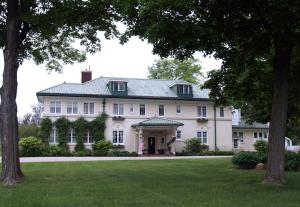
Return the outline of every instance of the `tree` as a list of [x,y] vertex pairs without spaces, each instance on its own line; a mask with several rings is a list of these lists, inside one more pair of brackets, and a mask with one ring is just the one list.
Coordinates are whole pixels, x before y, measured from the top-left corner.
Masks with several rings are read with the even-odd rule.
[[[249,1],[206,0],[202,1],[188,0],[163,0],[159,1],[127,0],[119,5],[118,9],[123,15],[123,21],[128,25],[128,29],[124,34],[121,41],[126,42],[130,36],[139,36],[153,44],[153,52],[163,57],[174,56],[181,58],[190,56],[196,51],[202,51],[207,55],[212,55],[216,58],[223,59],[222,70],[240,69],[242,70],[246,67],[255,65],[257,60],[272,60],[272,75],[268,77],[272,80],[272,94],[269,148],[267,170],[265,181],[271,183],[284,183],[284,137],[286,129],[288,106],[288,81],[291,71],[290,67],[295,50],[299,47],[300,7],[299,2],[295,1],[272,0],[268,1],[257,0]],[[246,89],[248,83],[242,80],[243,85]],[[252,89],[248,87],[249,95]]]
[[[105,37],[109,38],[117,34],[116,27],[113,22],[118,19],[110,0],[97,1],[93,0],[67,0],[63,1],[49,0],[8,0],[0,2],[0,47],[3,49],[4,61],[3,82],[0,88],[1,100],[1,121],[0,125],[2,149],[2,179],[4,184],[9,185],[13,185],[24,176],[23,175],[20,168],[18,146],[18,129],[16,97],[17,89],[17,71],[24,59],[33,59],[38,65],[45,62],[48,70],[60,71],[62,68],[61,63],[69,64],[77,61],[81,62],[85,60],[85,52],[93,53],[100,50],[100,40],[97,35],[98,31],[104,31]],[[85,51],[73,48],[72,46],[75,39],[80,39],[81,46],[85,47]]]
[[203,77],[203,75],[201,71],[201,67],[197,60],[195,59],[190,58],[188,59],[183,60],[171,59],[166,59],[156,60],[154,64],[148,68],[148,72],[149,72],[148,78],[155,79],[161,79],[174,80],[178,79],[187,81],[188,82],[196,84],[200,84],[201,80],[201,77]]

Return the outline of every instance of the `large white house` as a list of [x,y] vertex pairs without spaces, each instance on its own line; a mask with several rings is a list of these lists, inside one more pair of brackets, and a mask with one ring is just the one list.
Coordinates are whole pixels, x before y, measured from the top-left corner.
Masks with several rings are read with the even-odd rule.
[[[100,114],[104,112],[109,116],[106,122],[105,138],[109,140],[116,145],[124,145],[124,149],[128,151],[133,151],[139,154],[146,152],[150,154],[165,153],[174,153],[183,149],[185,140],[195,137],[201,139],[202,143],[208,145],[210,150],[233,150],[232,127],[232,118],[231,107],[215,107],[213,102],[209,100],[208,95],[209,91],[201,89],[197,86],[181,80],[156,80],[125,78],[103,77],[91,80],[92,75],[90,71],[82,71],[82,84],[68,83],[64,83],[41,91],[37,93],[38,100],[44,104],[44,110],[43,117],[47,117],[54,121],[58,118],[63,116],[72,121],[84,116],[85,120],[92,120]],[[76,143],[76,132],[71,129],[68,136],[69,145],[72,150]],[[87,130],[85,142],[86,147],[90,147],[92,143],[91,136]],[[57,143],[57,135],[54,127],[49,141],[52,143]]]

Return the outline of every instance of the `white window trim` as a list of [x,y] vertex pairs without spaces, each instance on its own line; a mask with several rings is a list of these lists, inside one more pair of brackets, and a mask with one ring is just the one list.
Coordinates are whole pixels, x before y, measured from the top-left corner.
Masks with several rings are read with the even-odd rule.
[[[49,113],[51,114],[62,114],[62,101],[60,100],[51,100],[49,103]],[[54,102],[54,108],[55,112],[51,112],[51,102]],[[60,112],[58,113],[57,111],[57,107],[58,109],[57,105],[58,101],[60,104]]]
[[[91,138],[93,138],[91,135],[90,131],[88,129],[87,132],[87,141],[86,143],[84,139],[84,144],[92,144],[95,142],[91,142]],[[84,138],[85,140],[85,137]]]
[[[200,118],[207,118],[208,109],[207,106],[203,105],[198,105],[200,106],[197,106],[196,110],[197,108],[197,117]],[[203,110],[204,106],[206,110],[205,109],[206,112],[206,114],[207,115],[203,116]],[[200,112],[201,112],[199,115],[199,109],[200,107]]]
[[[123,103],[113,103],[113,115],[116,116],[123,116],[125,111],[125,107]],[[123,105],[123,112],[121,115],[120,112],[120,105]],[[117,105],[117,112],[115,115],[114,110],[114,105]]]
[[[176,114],[182,114],[182,106],[180,105],[176,105]],[[179,106],[180,112],[177,111],[177,107]]]
[[[233,139],[233,144],[232,142],[233,146],[233,149],[239,149],[240,147],[240,143],[239,139]],[[234,140],[237,140],[237,147],[234,146]]]
[[[95,102],[84,102],[83,105],[83,114],[86,115],[94,115],[95,113]],[[84,105],[86,104],[88,104],[88,113],[85,113],[85,111],[84,108],[85,110]],[[93,108],[93,113],[89,113],[91,112],[91,106],[90,108],[91,104],[93,104],[94,108],[93,106],[94,110]]]
[[53,137],[54,142],[51,142],[51,134],[52,132],[50,132],[50,135],[49,144],[54,144],[52,145],[58,144],[57,133],[57,132],[56,128],[52,128],[53,132]]
[[[146,111],[147,113],[146,108],[146,104],[144,103],[140,103],[139,106],[139,116],[147,116],[145,115],[147,114]],[[145,114],[143,115],[141,115],[140,111],[141,107],[141,105],[144,105],[145,107],[144,106],[145,110]]]
[[[225,108],[224,107],[219,107],[219,116],[220,118],[224,118],[225,116]],[[223,109],[223,116],[221,116],[221,108]]]
[[[134,104],[132,103],[130,104],[129,105],[129,113],[133,114],[134,112]],[[132,108],[132,112],[131,110]]]
[[[178,129],[180,130],[176,130],[176,136],[176,140],[182,140],[182,130]],[[179,139],[177,135],[178,133],[177,132],[180,131],[180,137]]]
[[[78,115],[78,105],[79,105],[77,101],[67,101],[66,104],[67,108],[66,106],[66,114],[69,115]],[[71,103],[71,113],[68,113],[68,103]],[[74,113],[74,106],[76,102],[77,106],[77,113]]]
[[[209,135],[208,136],[208,131],[199,131],[201,130],[197,131],[197,139],[198,137],[201,141],[201,144],[206,145],[208,145]],[[206,132],[206,143],[203,142],[203,132]],[[198,136],[198,133],[201,133],[201,137]]]
[[[113,129],[112,131],[112,140],[111,141],[113,145],[125,145],[125,135],[124,130],[117,129]],[[123,143],[119,142],[119,132],[122,131],[123,133],[123,142],[121,142]],[[113,136],[114,133],[113,132],[116,131],[117,133],[117,142],[114,143],[113,140],[114,137]]]
[[68,137],[67,143],[70,144],[74,144],[78,143],[75,141],[74,143],[74,135],[75,133],[75,138],[77,138],[75,130],[73,128],[69,129],[71,130],[71,142],[69,142],[69,132],[68,130],[67,139]]

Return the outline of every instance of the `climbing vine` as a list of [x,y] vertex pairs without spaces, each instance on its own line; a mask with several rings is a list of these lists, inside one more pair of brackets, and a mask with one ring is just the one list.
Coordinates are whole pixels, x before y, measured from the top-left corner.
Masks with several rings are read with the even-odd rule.
[[58,145],[60,148],[68,150],[67,139],[68,131],[71,125],[71,122],[67,119],[64,117],[57,119],[55,122],[56,129],[58,137]]
[[49,138],[51,133],[52,127],[52,121],[48,118],[43,118],[41,122],[40,127],[39,136],[44,144],[48,145],[49,143]]
[[94,140],[95,143],[100,140],[105,139],[105,135],[104,134],[106,127],[107,114],[103,113],[101,115],[97,117],[92,121],[90,123],[90,130],[93,136]]
[[87,129],[89,123],[82,117],[80,117],[80,118],[73,122],[72,124],[75,130],[76,134],[76,142],[75,151],[83,151],[84,149],[84,136]]

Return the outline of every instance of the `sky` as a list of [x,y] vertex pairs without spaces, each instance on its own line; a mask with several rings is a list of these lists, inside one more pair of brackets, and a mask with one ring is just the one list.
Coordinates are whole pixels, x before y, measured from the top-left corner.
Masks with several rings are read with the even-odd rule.
[[[132,37],[129,42],[124,45],[120,45],[118,39],[105,40],[107,39],[101,37],[101,51],[95,54],[87,56],[87,60],[83,63],[76,63],[72,65],[64,65],[63,73],[51,72],[46,71],[44,65],[36,65],[33,61],[27,60],[19,67],[18,76],[18,91],[17,95],[18,117],[22,117],[27,113],[32,112],[31,106],[38,103],[36,92],[65,82],[70,83],[80,83],[81,79],[81,71],[89,68],[92,72],[93,79],[102,76],[117,77],[140,78],[147,78],[148,73],[147,72],[148,67],[152,65],[156,59],[160,57],[152,54],[152,46],[145,41],[141,41],[138,37]],[[221,64],[221,60],[216,60],[211,57],[205,57],[205,59],[201,53],[197,53],[193,56],[201,61],[200,63],[205,73],[210,70],[220,68]],[[3,60],[2,51],[0,51],[0,84],[2,85]]]

